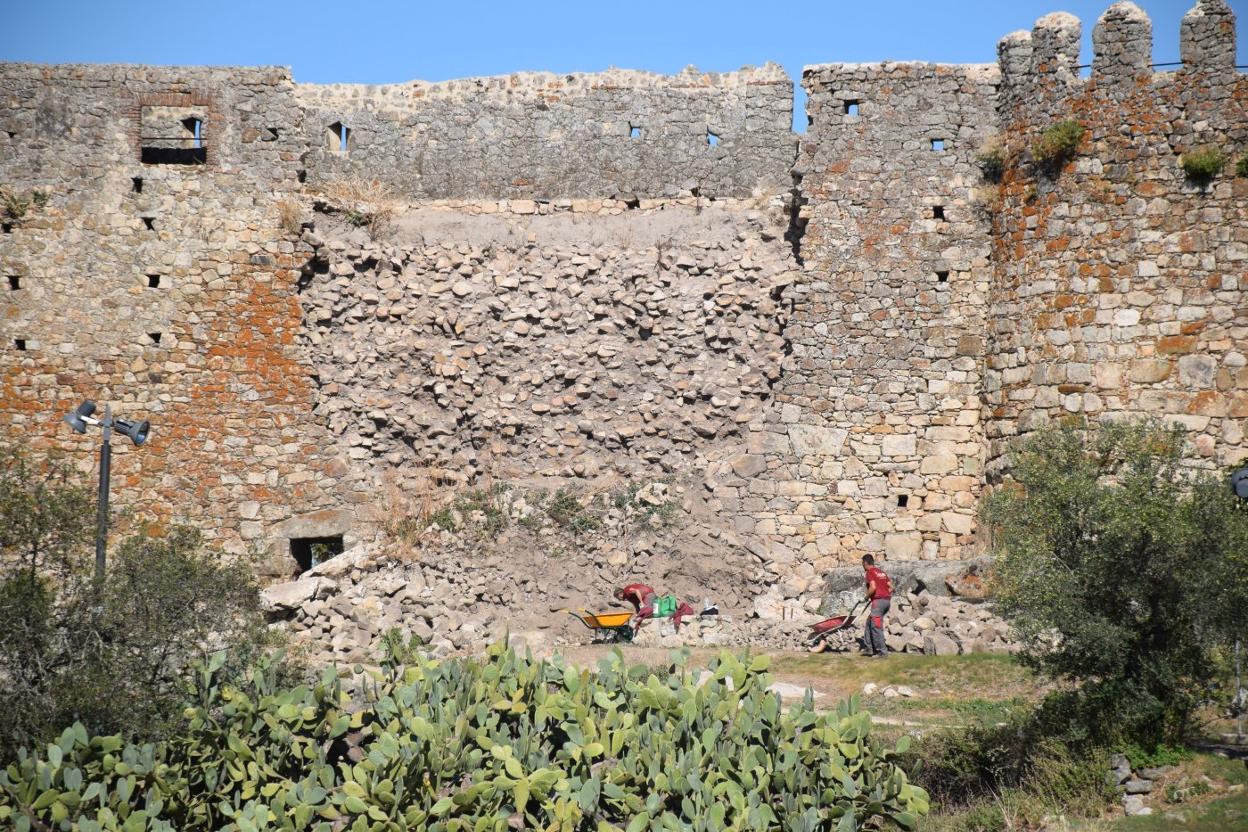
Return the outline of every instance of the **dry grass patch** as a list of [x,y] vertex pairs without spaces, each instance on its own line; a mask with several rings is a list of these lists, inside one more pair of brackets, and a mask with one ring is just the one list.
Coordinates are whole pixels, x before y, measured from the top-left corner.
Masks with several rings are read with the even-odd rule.
[[372,237],[377,237],[388,229],[399,206],[398,198],[387,185],[379,181],[356,178],[348,178],[326,182],[319,190],[329,211],[337,214],[349,224],[367,229]]
[[278,225],[288,234],[297,235],[301,232],[303,216],[303,209],[299,202],[293,199],[287,198],[277,202]]

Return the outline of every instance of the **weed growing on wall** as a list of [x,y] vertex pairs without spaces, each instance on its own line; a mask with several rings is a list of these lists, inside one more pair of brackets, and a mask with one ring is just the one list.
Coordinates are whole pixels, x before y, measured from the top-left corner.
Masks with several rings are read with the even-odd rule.
[[1045,129],[1032,145],[1032,156],[1041,169],[1051,176],[1055,176],[1068,161],[1073,158],[1085,132],[1083,125],[1074,120],[1062,120]]
[[1226,156],[1219,148],[1207,146],[1182,155],[1180,162],[1182,168],[1189,179],[1202,186],[1207,184],[1224,168],[1226,161]]
[[1240,177],[1248,177],[1248,154],[1244,154],[1239,157],[1236,166],[1236,175]]

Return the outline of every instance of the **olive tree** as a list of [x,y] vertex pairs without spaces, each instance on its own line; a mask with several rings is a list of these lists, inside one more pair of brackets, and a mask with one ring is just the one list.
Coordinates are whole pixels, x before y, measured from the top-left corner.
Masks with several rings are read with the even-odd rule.
[[1248,513],[1220,475],[1196,471],[1185,462],[1182,432],[1151,421],[1059,424],[1038,431],[1015,453],[1010,480],[985,500],[983,514],[996,558],[998,605],[1022,638],[1024,660],[1056,677],[1076,681],[1091,729],[1107,736],[1120,729],[1147,743],[1182,738],[1190,718],[1217,678],[1225,650],[1248,623]]
[[67,467],[34,462],[19,452],[0,452],[0,714],[0,760],[11,757],[16,748],[45,740],[79,720],[93,733],[155,738],[178,718],[189,669],[210,651],[228,647],[236,663],[255,655],[269,640],[259,608],[258,588],[248,569],[204,547],[199,533],[179,527],[160,537],[134,535],[112,549],[104,584],[96,586],[91,536],[95,509],[89,493]]

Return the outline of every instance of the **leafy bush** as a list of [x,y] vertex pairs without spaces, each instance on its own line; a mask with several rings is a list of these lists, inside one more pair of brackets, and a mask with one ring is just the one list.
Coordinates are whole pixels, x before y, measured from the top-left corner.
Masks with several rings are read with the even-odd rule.
[[1133,743],[1125,746],[1122,751],[1127,758],[1133,769],[1170,766],[1177,765],[1193,757],[1193,752],[1185,747],[1179,747],[1161,744],[1151,749],[1145,749]]
[[406,667],[389,660],[372,677],[375,694],[363,709],[351,709],[332,669],[313,687],[280,688],[270,670],[260,666],[241,687],[222,685],[216,658],[198,676],[186,730],[157,745],[125,746],[119,738],[92,738],[77,724],[39,754],[25,754],[0,775],[0,819],[15,819],[19,831],[48,824],[77,824],[77,829],[225,830],[506,830],[514,827],[565,830],[835,830],[839,832],[890,825],[911,829],[928,809],[928,798],[894,762],[907,740],[891,752],[870,738],[870,717],[851,699],[834,713],[816,714],[809,697],[785,711],[769,689],[765,657],[746,663],[725,653],[711,664],[709,682],[679,666],[666,673],[626,666],[620,653],[604,661],[597,672],[523,657],[496,645],[485,662],[420,660]]
[[1008,617],[1022,643],[1025,662],[1056,677],[1082,682],[1074,707],[1081,726],[1107,743],[1120,736],[1148,746],[1181,740],[1193,712],[1219,673],[1219,654],[1248,624],[1248,612],[1241,600],[1248,595],[1248,514],[1223,481],[1194,474],[1183,463],[1181,431],[1146,422],[1102,423],[1092,429],[1069,423],[1036,432],[1017,455],[1013,470],[1015,482],[997,491],[985,502],[984,513],[996,556],[997,608]]
[[177,717],[189,666],[224,645],[231,645],[231,669],[251,658],[271,639],[263,625],[256,585],[244,566],[221,563],[220,556],[203,550],[198,533],[177,528],[164,538],[133,537],[112,550],[104,584],[96,588],[90,543],[94,509],[90,496],[63,467],[37,465],[11,451],[0,455],[0,692],[0,760],[10,759],[17,747],[47,740],[72,721],[80,721],[92,732],[153,736],[165,730]]
[[1074,120],[1064,120],[1045,129],[1032,145],[1032,156],[1041,167],[1051,174],[1055,174],[1074,156],[1085,131],[1083,125]]
[[1217,147],[1207,146],[1182,155],[1180,161],[1181,166],[1189,179],[1199,183],[1207,183],[1221,172],[1226,163],[1226,155]]

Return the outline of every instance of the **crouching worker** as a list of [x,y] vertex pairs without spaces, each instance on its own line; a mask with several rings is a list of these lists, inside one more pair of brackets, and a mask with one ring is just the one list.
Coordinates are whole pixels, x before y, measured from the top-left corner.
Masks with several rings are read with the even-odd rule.
[[678,631],[684,617],[695,614],[694,608],[688,604],[681,602],[673,595],[658,596],[653,587],[635,582],[615,591],[616,600],[627,601],[633,604],[636,611],[633,619],[635,631],[639,630],[643,623],[650,618],[662,618],[671,617]]
[[890,610],[892,587],[891,580],[884,572],[876,567],[873,556],[869,554],[862,557],[866,583],[866,596],[870,607],[865,628],[865,652],[876,658],[884,658],[888,652],[883,624],[884,615]]

